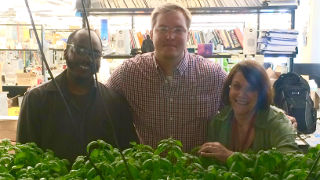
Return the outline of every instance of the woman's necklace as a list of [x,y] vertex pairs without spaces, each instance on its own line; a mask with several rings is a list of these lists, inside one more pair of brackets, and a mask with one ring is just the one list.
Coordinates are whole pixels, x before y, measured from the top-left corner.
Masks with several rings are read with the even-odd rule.
[[233,118],[232,123],[232,135],[231,148],[233,151],[242,152],[249,148],[252,143],[252,142],[248,145],[246,144],[248,144],[251,133],[254,127],[254,123],[256,118],[256,115],[253,115],[249,122],[249,126],[245,134],[245,140],[244,138],[243,142],[236,142],[240,139],[238,138],[236,138],[241,136],[239,130],[237,121],[234,116]]

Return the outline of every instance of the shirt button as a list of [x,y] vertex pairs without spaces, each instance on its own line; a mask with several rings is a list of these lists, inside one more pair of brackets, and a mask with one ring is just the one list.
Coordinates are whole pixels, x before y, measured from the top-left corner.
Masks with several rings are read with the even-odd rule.
[[170,117],[169,120],[172,121],[173,119],[173,117]]
[[165,80],[166,85],[168,82],[168,80]]
[[168,99],[171,101],[169,102],[173,102],[173,98]]

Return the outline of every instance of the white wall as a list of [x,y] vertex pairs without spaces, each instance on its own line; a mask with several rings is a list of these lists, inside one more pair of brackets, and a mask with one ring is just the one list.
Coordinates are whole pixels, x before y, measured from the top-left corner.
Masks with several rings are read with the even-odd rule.
[[319,21],[320,13],[320,0],[301,0],[296,15],[296,29],[298,29],[300,34],[299,37],[299,53],[295,61],[299,63],[320,63],[320,26],[320,19]]
[[311,5],[312,9],[311,10],[310,29],[310,46],[311,44],[310,51],[310,62],[313,63],[320,63],[320,18],[320,1],[318,0],[311,0]]

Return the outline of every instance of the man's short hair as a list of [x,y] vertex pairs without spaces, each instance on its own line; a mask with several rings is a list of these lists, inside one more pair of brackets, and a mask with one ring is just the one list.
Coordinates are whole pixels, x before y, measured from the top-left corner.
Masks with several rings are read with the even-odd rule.
[[151,15],[151,19],[152,27],[153,29],[156,23],[157,18],[159,14],[163,14],[174,11],[178,11],[182,12],[186,20],[186,24],[188,29],[190,28],[191,20],[191,14],[189,10],[177,4],[173,3],[166,3],[166,4],[156,7],[153,11]]

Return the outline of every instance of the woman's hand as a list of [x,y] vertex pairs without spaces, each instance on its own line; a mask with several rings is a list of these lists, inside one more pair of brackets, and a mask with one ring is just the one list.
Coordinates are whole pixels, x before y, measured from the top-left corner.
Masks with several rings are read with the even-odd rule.
[[291,122],[292,126],[296,129],[297,129],[297,122],[296,118],[292,116],[286,115],[287,117]]
[[226,162],[227,158],[233,154],[233,152],[228,149],[221,144],[222,143],[216,142],[208,142],[203,144],[198,152],[201,156],[206,157],[211,157],[216,159],[222,162]]

